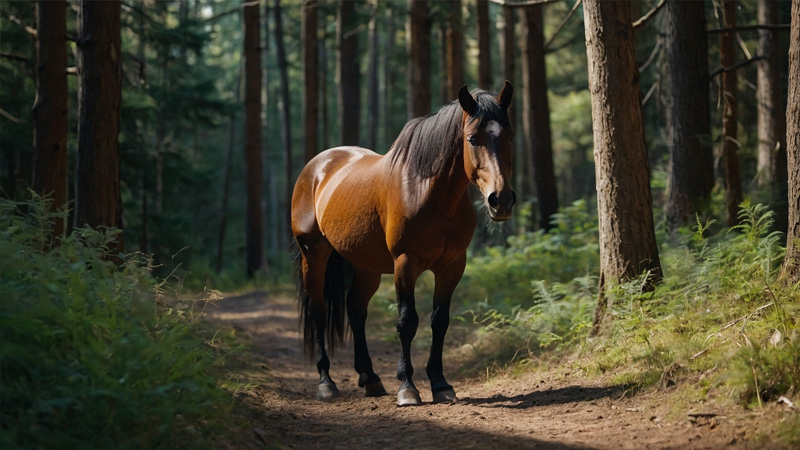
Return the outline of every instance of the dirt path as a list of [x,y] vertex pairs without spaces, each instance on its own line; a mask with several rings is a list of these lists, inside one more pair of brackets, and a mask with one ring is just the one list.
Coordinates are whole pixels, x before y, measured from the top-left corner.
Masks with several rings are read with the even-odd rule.
[[292,299],[257,292],[225,299],[207,310],[211,322],[240,329],[253,341],[256,357],[262,362],[270,381],[244,391],[240,396],[258,415],[239,448],[317,448],[334,449],[373,448],[377,449],[446,448],[512,449],[523,448],[560,449],[684,449],[755,448],[753,424],[764,420],[753,413],[697,409],[708,416],[671,418],[671,406],[659,400],[663,393],[652,392],[629,397],[623,388],[603,386],[600,382],[553,371],[491,380],[450,379],[460,401],[452,405],[430,404],[431,395],[424,374],[424,365],[427,355],[420,350],[413,354],[417,373],[415,380],[426,404],[420,407],[397,408],[394,395],[400,383],[393,376],[396,369],[397,346],[373,336],[368,340],[376,371],[381,376],[390,395],[378,398],[365,398],[352,368],[352,348],[340,349],[332,358],[332,376],[344,396],[336,401],[322,402],[315,399],[317,374],[314,367],[303,355],[298,332],[296,310]]

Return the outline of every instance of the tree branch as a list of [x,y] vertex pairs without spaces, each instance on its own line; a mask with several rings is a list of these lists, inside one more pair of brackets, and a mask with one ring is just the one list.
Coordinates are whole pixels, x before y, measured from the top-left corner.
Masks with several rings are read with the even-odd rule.
[[666,0],[660,0],[660,2],[647,13],[639,19],[635,21],[632,25],[634,30],[635,30],[643,25],[651,18],[666,4]]
[[8,15],[8,20],[19,25],[19,26],[23,27],[24,31],[34,37],[37,37],[37,30],[27,25],[14,15],[10,15],[9,17]]
[[0,116],[4,117],[11,121],[15,123],[19,123],[20,119],[17,118],[12,115],[0,107]]
[[722,73],[731,71],[736,70],[751,63],[764,59],[764,56],[757,56],[752,58],[742,61],[732,66],[726,67],[721,67],[713,71],[709,74],[709,78],[713,78]]
[[576,1],[572,8],[554,32],[553,34],[543,46],[543,51],[546,52],[548,48],[567,22],[571,17],[577,9],[580,4],[581,4],[582,0],[576,0]]
[[29,63],[30,62],[29,58],[23,56],[2,52],[0,52],[0,58],[4,58],[7,59],[21,62],[25,63]]

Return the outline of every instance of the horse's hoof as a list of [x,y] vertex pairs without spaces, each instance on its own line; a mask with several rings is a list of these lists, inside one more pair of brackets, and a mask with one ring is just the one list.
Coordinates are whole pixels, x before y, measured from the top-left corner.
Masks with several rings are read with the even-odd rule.
[[383,396],[388,394],[380,380],[375,382],[366,384],[364,385],[365,393],[365,397],[376,397]]
[[433,403],[456,403],[458,400],[454,391],[452,388],[449,388],[433,393]]
[[414,406],[423,405],[418,390],[414,388],[406,388],[399,391],[397,397],[398,399],[397,404],[399,407],[408,406]]
[[342,396],[340,392],[334,383],[322,383],[324,384],[319,384],[318,389],[317,397],[322,400],[326,400]]

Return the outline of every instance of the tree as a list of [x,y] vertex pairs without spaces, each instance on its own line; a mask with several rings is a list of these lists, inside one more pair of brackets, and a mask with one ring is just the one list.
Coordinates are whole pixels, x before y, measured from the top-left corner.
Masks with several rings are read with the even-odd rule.
[[[34,132],[33,147],[33,189],[41,195],[49,195],[54,208],[64,208],[67,197],[67,88],[66,67],[67,63],[66,40],[66,0],[60,1],[38,1],[36,5],[37,27],[36,56],[36,97],[33,109]],[[65,232],[65,221],[59,218],[54,221],[52,230],[55,237]]]
[[463,59],[464,43],[463,28],[462,5],[461,0],[454,0],[450,3],[447,15],[447,26],[445,34],[445,42],[446,66],[447,70],[446,77],[446,94],[450,97],[454,98],[459,88],[465,84],[463,71],[464,63]]
[[317,32],[318,28],[317,9],[317,0],[307,0],[303,1],[302,18],[303,52],[304,70],[304,96],[303,100],[304,122],[304,160],[308,161],[318,153],[317,134],[319,106],[319,100],[317,95],[319,82],[318,45]]
[[788,226],[786,250],[786,255],[782,266],[781,279],[790,284],[800,283],[800,2],[792,2],[791,9],[791,23],[789,57],[788,103],[786,113],[787,130],[786,137],[788,163]]
[[247,197],[246,254],[246,268],[247,276],[251,277],[262,267],[263,255],[263,222],[261,201],[263,180],[262,175],[261,142],[261,64],[260,31],[260,1],[250,5],[246,0],[243,12],[244,29],[245,87],[245,153]]
[[407,32],[408,70],[408,119],[424,116],[430,112],[431,104],[431,21],[429,15],[429,8],[427,0],[408,0],[408,10],[409,8]]
[[477,0],[476,11],[477,18],[478,60],[478,86],[483,89],[490,89],[492,84],[491,73],[490,37],[489,28],[490,23],[489,19],[488,4],[488,0]]
[[[737,135],[738,128],[737,74],[733,67],[735,63],[734,43],[735,32],[727,31],[720,34],[720,58],[723,71],[721,75],[722,109],[722,154],[725,166],[726,201],[728,219],[728,225],[732,227],[739,223],[739,206],[743,200],[743,196],[740,166],[737,153],[738,145]],[[732,0],[722,0],[722,12],[723,28],[730,29],[736,27],[736,3]]]
[[552,229],[551,216],[558,211],[558,201],[552,151],[550,121],[544,50],[542,4],[535,4],[524,8],[522,16],[522,76],[524,84],[523,113],[528,147],[531,152],[534,180],[537,192],[539,211],[539,228],[546,230]]
[[600,263],[599,297],[595,313],[593,333],[599,333],[604,322],[609,300],[604,293],[607,287],[649,272],[648,285],[660,279],[661,271],[653,221],[648,162],[644,139],[640,93],[640,77],[634,49],[630,1],[585,0],[584,5],[585,31],[591,97],[599,229]]
[[[282,8],[279,0],[275,0],[274,12],[275,28],[275,40],[276,44],[278,68],[280,79],[280,94],[279,99],[280,113],[281,133],[283,140],[284,157],[285,205],[291,205],[292,190],[293,186],[292,165],[292,147],[291,124],[291,115],[290,110],[291,102],[289,90],[288,65],[284,41],[285,37],[282,14]],[[288,207],[285,216],[287,225],[291,222]]]
[[[779,51],[777,31],[767,28],[759,29],[758,54],[763,58],[757,62],[758,73],[757,94],[758,126],[758,166],[757,179],[759,187],[769,192],[770,202],[773,206],[776,214],[776,224],[780,230],[786,230],[786,187],[787,183],[785,117],[780,111],[781,107],[780,68],[781,55]],[[774,0],[758,0],[758,23],[764,25],[776,25],[779,21],[779,3]]]
[[711,146],[710,127],[708,57],[704,3],[678,0],[668,0],[666,8],[667,45],[666,49],[669,72],[668,114],[670,137],[669,145],[670,155],[666,211],[667,229],[672,231],[683,225],[707,202],[714,184],[713,154]]
[[357,26],[355,10],[355,0],[339,0],[337,19],[337,54],[336,61],[339,80],[338,101],[338,115],[340,123],[340,140],[342,145],[358,145],[359,141],[360,96],[359,51]]
[[377,1],[372,4],[372,13],[368,25],[368,128],[368,137],[367,144],[368,148],[375,149],[377,144],[377,134],[379,114],[378,91],[378,29],[377,25],[378,21],[377,14],[378,6]]
[[[119,122],[122,80],[121,70],[120,1],[114,0],[100,2],[85,0],[80,2],[80,28],[77,43],[79,50],[79,96],[78,153],[75,222],[76,226],[107,227],[122,228],[122,215],[120,181]],[[124,237],[120,234],[116,246],[117,251],[124,251]]]

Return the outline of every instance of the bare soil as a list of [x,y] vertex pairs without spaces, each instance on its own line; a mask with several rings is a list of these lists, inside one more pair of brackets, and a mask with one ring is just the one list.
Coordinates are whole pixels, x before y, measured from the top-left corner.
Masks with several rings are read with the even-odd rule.
[[[206,310],[209,320],[217,326],[234,328],[251,340],[257,370],[241,379],[257,380],[254,385],[241,388],[237,395],[245,406],[248,425],[238,442],[231,444],[232,448],[348,449],[361,448],[390,449],[494,448],[587,449],[694,449],[787,448],[776,440],[769,432],[787,414],[776,406],[750,412],[740,408],[695,404],[688,412],[670,403],[670,389],[653,389],[633,394],[623,386],[612,385],[602,378],[588,378],[561,368],[518,375],[497,376],[487,379],[448,377],[459,398],[456,404],[430,404],[431,395],[423,372],[428,353],[421,349],[413,354],[416,371],[415,381],[425,402],[423,406],[399,408],[395,403],[399,382],[394,378],[399,344],[381,337],[394,332],[390,329],[374,330],[368,339],[375,369],[382,378],[389,395],[377,398],[365,398],[353,367],[352,347],[340,348],[332,358],[332,376],[343,395],[336,400],[324,402],[316,399],[316,368],[303,354],[294,299],[265,292],[254,292],[225,298]],[[448,359],[445,348],[445,374],[459,372]]]

